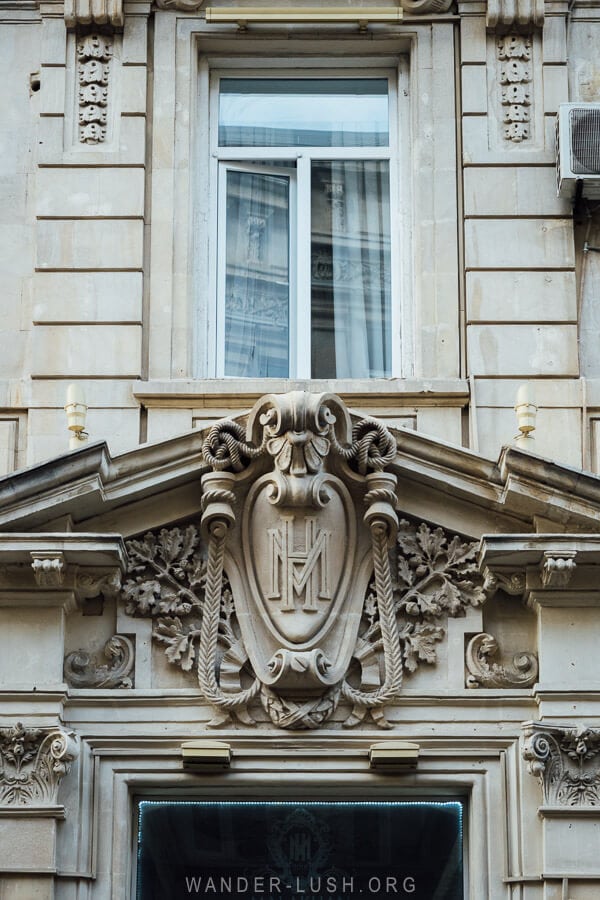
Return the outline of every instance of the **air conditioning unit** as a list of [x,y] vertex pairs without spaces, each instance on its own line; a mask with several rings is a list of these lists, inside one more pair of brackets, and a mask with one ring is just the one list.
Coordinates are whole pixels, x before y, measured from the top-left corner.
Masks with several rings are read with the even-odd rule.
[[575,198],[580,183],[580,196],[592,199],[600,199],[600,103],[560,103],[556,126],[557,180],[558,197]]

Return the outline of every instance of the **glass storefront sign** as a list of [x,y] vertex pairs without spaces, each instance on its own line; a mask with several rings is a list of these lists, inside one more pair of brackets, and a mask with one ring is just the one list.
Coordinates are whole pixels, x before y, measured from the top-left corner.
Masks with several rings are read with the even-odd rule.
[[247,900],[336,900],[340,898],[411,897],[417,900],[463,900],[462,804],[458,802],[375,802],[353,801],[310,802],[280,801],[187,802],[139,801],[137,900],[182,900],[186,898],[243,898]]

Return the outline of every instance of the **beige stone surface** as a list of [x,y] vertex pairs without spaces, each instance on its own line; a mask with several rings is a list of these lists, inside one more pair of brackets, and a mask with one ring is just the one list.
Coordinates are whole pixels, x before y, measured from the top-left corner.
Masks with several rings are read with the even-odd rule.
[[12,471],[16,468],[17,456],[18,419],[1,417],[0,420],[0,475],[6,474]]
[[537,375],[578,375],[577,338],[577,327],[573,325],[532,325],[469,325],[467,336],[470,371],[476,375],[494,375],[527,377]]
[[[119,409],[89,408],[86,421],[89,442],[106,441],[113,456],[131,449],[139,444],[139,411],[131,408]],[[69,436],[64,409],[60,408],[48,409],[30,409],[29,417],[28,464],[31,465],[66,453],[69,449]]]
[[[52,818],[20,818],[14,817],[0,817],[0,874],[4,870],[20,870],[25,873],[39,871],[51,871],[55,866],[56,821]],[[52,894],[48,889],[47,882],[28,878],[23,881],[21,894],[16,889],[5,894],[7,900],[51,900]],[[32,887],[34,891],[30,896],[22,892]],[[5,886],[7,882],[2,879],[2,891],[6,890]],[[0,897],[5,900],[1,893]]]
[[[178,409],[170,409],[152,408],[147,410],[147,441],[149,442],[161,440],[190,430],[194,427],[198,427],[196,423],[192,418],[192,410],[188,408]],[[201,423],[199,427],[205,427]]]
[[141,350],[141,327],[136,325],[122,325],[115,327],[108,325],[83,325],[61,326],[40,325],[35,327],[32,335],[33,377],[63,376],[68,377],[86,376],[119,377],[138,377],[140,372]]
[[32,320],[37,323],[140,322],[142,313],[142,272],[66,272],[38,272],[33,279],[33,297]]
[[130,65],[122,67],[121,74],[121,114],[135,114],[140,115],[146,113],[146,65]]
[[142,217],[144,210],[144,170],[140,168],[87,168],[62,167],[39,169],[37,174],[36,195],[36,212],[39,217],[67,218],[72,217],[99,218],[122,217]]
[[[548,459],[575,467],[582,467],[582,457],[581,413],[575,409],[554,409],[540,408],[537,413],[535,437],[535,442],[531,452]],[[511,406],[507,408],[497,408],[481,407],[477,409],[477,421],[480,453],[490,459],[497,459],[501,446],[513,444],[518,431],[515,410]]]
[[479,65],[463,65],[461,71],[462,101],[463,113],[486,113],[488,106],[487,75],[487,70],[485,65],[481,64]]
[[569,200],[556,197],[556,171],[554,165],[541,167],[535,166],[509,166],[467,167],[464,172],[465,216],[543,216],[558,215],[568,216],[572,210]]
[[544,110],[545,113],[556,113],[560,103],[569,102],[568,75],[568,70],[566,65],[544,65],[543,72]]
[[66,68],[63,66],[49,65],[42,65],[40,72],[40,114],[61,116],[64,114],[65,106]]
[[143,223],[139,220],[40,220],[37,226],[37,267],[41,269],[141,269],[143,258]]
[[577,321],[575,272],[558,271],[470,271],[466,275],[467,317],[469,321],[506,322],[527,322]]
[[10,876],[0,877],[0,900],[54,900],[54,879],[50,876],[32,876],[28,877]]
[[462,445],[462,412],[460,408],[422,408],[417,411],[417,419],[416,426],[418,431],[441,439],[458,446]]
[[565,219],[486,219],[472,220],[465,221],[465,251],[467,268],[549,268],[570,267],[574,265],[574,254],[572,221]]
[[63,613],[61,608],[20,608],[17,597],[14,607],[0,608],[0,629],[6,646],[18,647],[19,661],[17,666],[10,654],[0,654],[0,681],[5,689],[18,686],[27,686],[28,690],[34,685],[41,689],[44,685],[55,685],[62,682]]

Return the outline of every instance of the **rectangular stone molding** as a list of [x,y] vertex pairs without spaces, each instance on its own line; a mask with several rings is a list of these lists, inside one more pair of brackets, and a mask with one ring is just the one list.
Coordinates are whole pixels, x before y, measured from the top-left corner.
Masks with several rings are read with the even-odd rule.
[[84,325],[60,326],[40,325],[34,329],[32,338],[34,363],[33,375],[39,377],[63,376],[68,377],[139,377],[141,362],[141,327],[137,325],[121,325],[117,328],[107,325]]

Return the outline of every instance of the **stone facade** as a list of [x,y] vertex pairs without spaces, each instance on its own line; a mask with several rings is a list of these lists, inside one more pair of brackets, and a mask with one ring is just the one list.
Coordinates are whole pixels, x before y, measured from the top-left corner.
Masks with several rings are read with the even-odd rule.
[[[406,0],[381,23],[345,4],[322,5],[328,20],[293,21],[294,7],[274,21],[252,21],[253,6],[226,23],[197,0],[4,0],[0,13],[6,105],[1,121],[0,270],[0,647],[0,897],[4,900],[104,900],[135,896],[136,808],[141,797],[459,798],[465,805],[465,896],[473,900],[596,900],[600,893],[600,682],[595,654],[600,618],[599,362],[600,217],[594,201],[556,197],[555,117],[562,101],[600,102],[600,5],[594,1]],[[399,368],[387,379],[216,378],[213,343],[217,215],[212,80],[216,71],[382,71],[394,87],[394,119],[399,148],[393,183],[394,322]],[[182,743],[217,739],[232,748],[229,770],[192,771],[182,765]],[[89,442],[70,452],[64,405],[70,381],[85,389]],[[387,740],[419,745],[416,769],[369,769],[369,748]],[[532,452],[514,446],[516,389],[527,381],[538,408]],[[341,194],[330,184],[328,198],[342,222]]]

